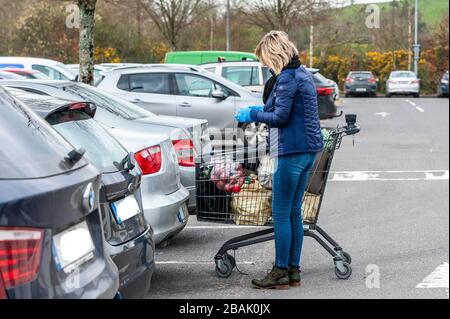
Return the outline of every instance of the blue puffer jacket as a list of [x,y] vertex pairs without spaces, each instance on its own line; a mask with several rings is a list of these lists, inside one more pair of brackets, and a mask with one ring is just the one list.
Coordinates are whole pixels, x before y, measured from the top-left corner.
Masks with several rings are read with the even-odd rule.
[[264,111],[252,110],[250,116],[253,121],[267,124],[270,129],[269,137],[270,151],[272,156],[279,156],[300,153],[321,151],[323,147],[323,143],[318,112],[316,89],[311,73],[301,66],[296,69],[284,69],[278,76],[276,82],[265,106]]

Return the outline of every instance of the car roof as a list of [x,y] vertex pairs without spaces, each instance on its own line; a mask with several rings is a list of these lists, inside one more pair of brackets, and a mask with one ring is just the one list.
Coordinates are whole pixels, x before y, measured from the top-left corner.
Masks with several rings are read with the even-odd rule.
[[26,74],[32,74],[41,73],[40,71],[34,70],[25,69],[19,68],[2,68],[4,69],[0,69],[1,71],[17,73]]
[[373,73],[370,71],[350,71],[349,73],[351,74],[360,73]]
[[160,71],[169,72],[188,71],[199,72],[204,72],[205,70],[198,67],[194,65],[174,64],[145,64],[141,65],[129,65],[115,68],[108,73],[115,73],[113,72],[124,74],[137,73],[156,72]]
[[60,62],[58,61],[44,58],[28,57],[7,56],[2,56],[4,57],[0,57],[0,61],[6,61],[8,60],[15,61],[40,62],[44,62],[52,64],[60,64]]
[[69,104],[80,102],[85,102],[83,101],[78,101],[59,98],[56,98],[52,96],[36,94],[25,91],[18,89],[11,89],[11,88],[7,90],[12,93],[14,97],[18,98],[20,100],[26,104],[35,112],[39,115],[44,118],[67,106]]

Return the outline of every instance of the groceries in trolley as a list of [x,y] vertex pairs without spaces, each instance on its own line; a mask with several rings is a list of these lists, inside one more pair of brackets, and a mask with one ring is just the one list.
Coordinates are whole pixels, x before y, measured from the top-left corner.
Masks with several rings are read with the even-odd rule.
[[[197,181],[197,196],[198,220],[256,226],[271,225],[272,197],[272,176],[275,169],[275,159],[268,154],[260,156],[250,155],[247,149],[242,149],[227,153],[220,153],[203,159],[201,165],[197,167],[198,176]],[[304,222],[313,223],[316,217],[321,197],[321,193],[326,181],[326,173],[333,147],[333,140],[328,130],[322,129],[322,135],[325,147],[323,151],[317,154],[316,160],[310,174],[302,205],[302,214]]]

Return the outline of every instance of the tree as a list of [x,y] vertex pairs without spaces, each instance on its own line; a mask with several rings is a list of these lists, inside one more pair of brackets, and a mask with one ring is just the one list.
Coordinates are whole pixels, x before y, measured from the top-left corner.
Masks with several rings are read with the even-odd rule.
[[181,32],[192,23],[192,22],[200,13],[204,14],[209,8],[208,3],[203,0],[142,0],[143,7],[150,17],[158,29],[169,43],[173,51],[176,50]]
[[280,30],[288,32],[291,30],[295,23],[303,19],[307,19],[309,22],[311,14],[321,10],[327,6],[327,2],[323,0],[251,0],[249,1],[245,1],[240,5],[240,9],[248,18],[252,22],[257,25],[265,31],[276,30]]
[[92,85],[94,81],[94,35],[95,15],[95,11],[97,0],[77,0],[77,3],[80,10],[80,19],[79,42],[79,56],[80,70],[79,75],[81,82]]

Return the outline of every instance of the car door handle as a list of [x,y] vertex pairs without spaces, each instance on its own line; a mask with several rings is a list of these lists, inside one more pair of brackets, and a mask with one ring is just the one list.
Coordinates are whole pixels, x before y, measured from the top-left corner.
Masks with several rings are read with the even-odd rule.
[[135,103],[142,102],[142,100],[140,99],[133,99],[132,102]]
[[190,103],[184,102],[179,105],[182,107],[192,107],[192,105]]

